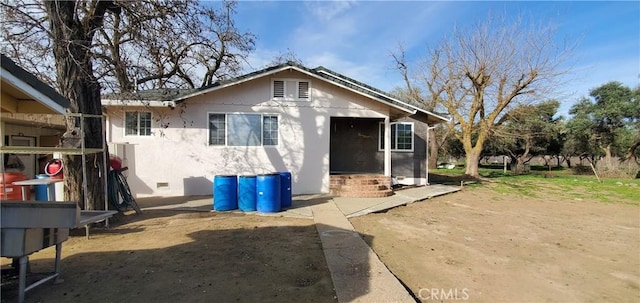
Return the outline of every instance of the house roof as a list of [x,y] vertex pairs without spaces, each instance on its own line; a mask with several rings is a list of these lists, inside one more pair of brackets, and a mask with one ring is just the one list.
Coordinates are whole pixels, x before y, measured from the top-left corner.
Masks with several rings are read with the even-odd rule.
[[[0,61],[1,71],[0,76],[2,83],[2,91],[11,96],[14,100],[3,100],[2,111],[13,112],[18,112],[55,113],[64,114],[70,105],[69,100],[62,96],[53,88],[40,80],[34,75],[25,70],[19,66],[12,60],[3,54],[1,54],[1,63]],[[20,103],[30,104],[31,103],[39,103],[46,108],[30,106],[24,106]]]
[[148,90],[132,92],[106,94],[102,96],[102,105],[116,105],[139,106],[167,106],[171,107],[175,106],[175,99],[194,92],[198,89],[151,89],[153,90]]
[[[383,91],[333,71],[321,66],[313,69],[308,68],[294,62],[288,62],[281,64],[269,67],[230,79],[218,81],[208,86],[193,90],[172,90],[167,96],[172,95],[173,99],[163,99],[172,103],[168,105],[170,106],[180,103],[189,98],[259,78],[287,70],[293,69],[310,76],[333,84],[344,88],[358,94],[368,97],[395,108],[409,115],[415,114],[417,110],[431,117],[430,122],[438,123],[450,121],[448,119],[418,106],[398,99]],[[132,99],[134,100],[144,100],[148,102],[152,100],[156,102],[161,101],[145,95],[138,93],[134,96],[142,99]],[[109,101],[103,102],[106,106]],[[123,100],[129,98],[117,98]]]
[[431,116],[437,120],[441,120],[436,123],[444,122],[448,122],[450,120],[442,116],[442,115],[434,113],[428,110],[419,104],[403,101],[400,100],[391,96],[387,93],[383,91],[353,79],[320,66],[314,69],[316,71],[330,76],[337,79],[336,81],[346,82],[348,84],[354,86],[354,90],[355,89],[361,88],[368,92],[393,101],[403,105],[403,106],[407,106]]

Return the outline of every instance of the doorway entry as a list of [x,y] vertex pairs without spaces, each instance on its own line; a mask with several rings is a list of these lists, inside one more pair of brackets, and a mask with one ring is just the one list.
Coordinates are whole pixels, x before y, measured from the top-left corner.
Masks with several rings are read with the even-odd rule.
[[[36,159],[34,154],[21,154],[16,156],[21,160],[25,167],[24,171],[22,173],[31,179],[35,178],[36,172]],[[24,146],[29,147],[36,146],[36,137],[25,136],[19,135],[11,135],[10,138],[10,146]]]

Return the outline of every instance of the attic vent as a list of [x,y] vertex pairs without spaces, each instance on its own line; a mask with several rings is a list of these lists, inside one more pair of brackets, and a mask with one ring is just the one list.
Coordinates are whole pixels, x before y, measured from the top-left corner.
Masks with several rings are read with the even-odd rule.
[[304,82],[302,81],[298,83],[298,98],[301,99],[309,99],[309,82]]
[[276,98],[283,98],[285,94],[285,88],[284,81],[280,80],[274,80],[273,83],[273,97]]
[[159,189],[169,189],[169,183],[167,182],[157,182],[156,184],[156,188]]

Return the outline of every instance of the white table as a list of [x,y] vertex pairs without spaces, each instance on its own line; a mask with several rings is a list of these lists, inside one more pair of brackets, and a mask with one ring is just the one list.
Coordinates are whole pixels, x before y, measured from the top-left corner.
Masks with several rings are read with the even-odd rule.
[[43,179],[33,179],[21,181],[17,181],[12,183],[14,185],[22,186],[22,199],[26,201],[26,186],[41,185],[47,185],[47,201],[53,201],[55,194],[55,190],[54,183],[65,181],[63,179],[45,178]]

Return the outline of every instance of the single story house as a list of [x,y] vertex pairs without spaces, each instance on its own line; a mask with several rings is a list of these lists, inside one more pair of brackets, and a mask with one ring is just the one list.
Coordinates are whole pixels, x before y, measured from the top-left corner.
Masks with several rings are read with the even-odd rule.
[[329,193],[331,176],[350,175],[380,175],[407,184],[426,184],[427,126],[447,121],[449,119],[398,99],[382,91],[323,67],[312,69],[290,62],[264,69],[198,89],[182,91],[159,90],[116,95],[103,98],[102,102],[107,119],[107,137],[112,153],[118,154],[129,168],[127,181],[136,197],[153,196],[212,195],[212,182],[216,175],[250,175],[286,171],[292,173],[292,190],[294,194]]
[[[53,147],[57,145],[60,137],[66,130],[64,116],[70,102],[53,88],[41,81],[34,75],[26,71],[5,55],[1,53],[0,74],[0,134],[3,146],[30,146]],[[22,154],[18,156],[25,167],[23,173],[29,178],[34,178],[36,174],[43,173],[43,167],[46,162],[46,155]]]

